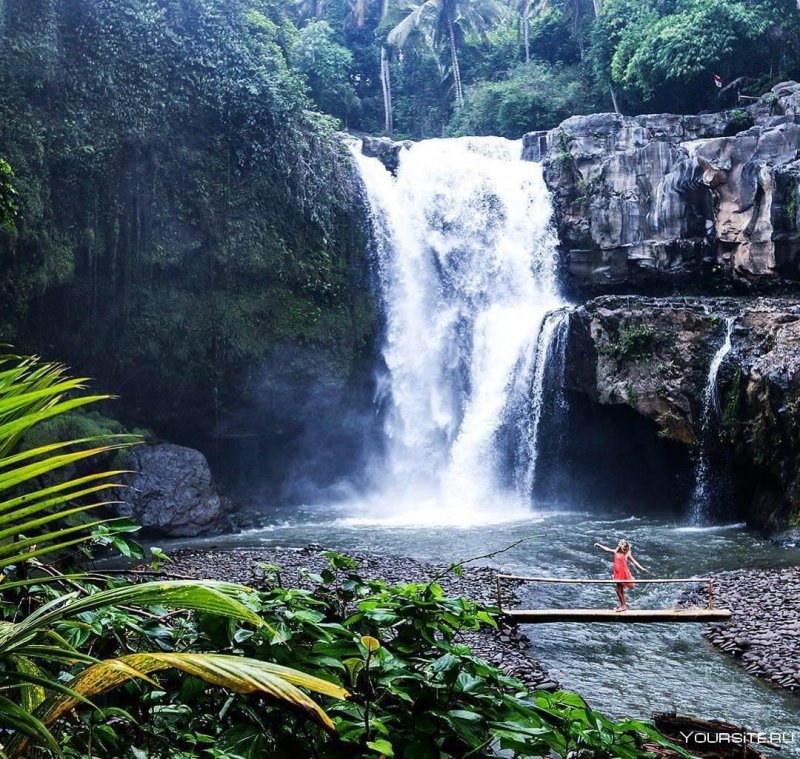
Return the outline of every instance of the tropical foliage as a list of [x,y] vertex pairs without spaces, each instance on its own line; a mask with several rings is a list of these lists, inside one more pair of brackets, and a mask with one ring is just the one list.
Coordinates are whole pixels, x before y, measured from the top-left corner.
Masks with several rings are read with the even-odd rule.
[[741,79],[736,91],[759,94],[769,84],[796,73],[796,64],[800,31],[797,4],[788,0],[723,1],[719,0],[678,0],[668,3],[606,0],[593,32],[592,61],[597,71],[610,80],[636,105],[689,112],[716,104],[712,75],[717,74],[725,85]]
[[[257,580],[262,589],[247,597],[247,605],[263,624],[211,615],[172,617],[157,605],[147,610],[154,619],[119,609],[88,617],[92,631],[86,645],[122,638],[128,647],[156,647],[165,653],[117,656],[123,662],[149,672],[173,664],[189,676],[164,671],[157,684],[140,679],[135,700],[129,692],[112,692],[96,702],[97,710],[83,710],[61,739],[66,756],[85,758],[90,746],[94,757],[260,759],[271,757],[324,757],[328,759],[491,757],[501,748],[511,757],[570,756],[583,749],[601,759],[644,759],[668,744],[647,724],[633,720],[609,721],[573,693],[531,693],[520,683],[472,653],[462,634],[495,624],[492,612],[461,598],[448,598],[437,583],[391,586],[359,576],[351,559],[331,552],[330,567],[319,574],[305,573],[301,588],[288,586],[278,567],[268,566]],[[197,648],[224,650],[224,656],[203,656],[215,673],[223,662],[271,662],[262,669],[283,674],[287,664],[318,676],[328,685],[287,678],[321,694],[319,699],[336,733],[321,714],[315,721],[238,687],[231,695],[203,683],[222,684],[194,664],[191,651]],[[258,672],[258,664],[240,664],[242,672]],[[336,698],[345,690],[351,694],[347,701]]]
[[507,79],[478,83],[468,89],[469,106],[454,116],[451,122],[451,129],[459,134],[492,135],[516,138],[527,131],[545,129],[585,109],[591,98],[584,85],[576,75],[575,67],[548,66],[540,62],[532,62],[528,64],[521,64],[510,71]]
[[[573,112],[620,109],[629,112],[668,110],[683,112],[735,106],[738,94],[757,95],[779,80],[799,76],[800,12],[794,0],[565,0],[518,0],[510,3],[493,0],[361,0],[345,3],[333,0],[315,4],[312,15],[306,3],[295,17],[298,26],[327,19],[336,41],[354,54],[346,68],[359,100],[358,116],[347,124],[366,131],[394,131],[405,136],[428,137],[444,133],[465,134],[476,128],[518,137],[527,130],[556,126],[566,107]],[[514,118],[500,117],[494,125],[488,117],[489,102],[511,100]],[[555,97],[563,107],[548,107],[540,101]],[[717,74],[726,88],[720,94],[713,77]]]
[[105,436],[67,440],[18,450],[18,442],[36,426],[105,398],[83,392],[85,380],[68,378],[62,366],[8,355],[0,359],[0,559],[3,620],[0,624],[0,679],[4,693],[0,698],[0,725],[9,732],[0,753],[10,759],[28,754],[31,743],[62,753],[51,727],[78,706],[90,704],[89,700],[130,681],[139,680],[156,685],[150,674],[169,668],[180,670],[204,681],[242,693],[261,693],[308,712],[329,730],[334,727],[329,717],[300,687],[341,700],[348,692],[332,683],[280,665],[228,655],[140,650],[130,654],[122,636],[117,638],[122,649],[111,658],[101,659],[99,641],[86,645],[97,625],[93,621],[123,608],[132,620],[138,607],[152,606],[198,612],[247,623],[257,628],[266,624],[246,603],[247,588],[224,582],[163,581],[115,586],[85,573],[62,574],[41,559],[65,561],[72,549],[114,534],[114,522],[83,516],[111,503],[101,497],[116,489],[113,480],[121,471],[98,471],[79,477],[70,475],[76,465],[134,442],[126,438]]

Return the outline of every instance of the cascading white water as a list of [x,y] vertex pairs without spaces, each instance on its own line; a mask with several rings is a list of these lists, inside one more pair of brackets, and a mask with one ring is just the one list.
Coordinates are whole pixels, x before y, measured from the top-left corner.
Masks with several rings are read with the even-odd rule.
[[526,403],[541,325],[547,312],[562,305],[557,293],[556,240],[551,224],[552,207],[539,164],[521,161],[521,143],[491,137],[428,140],[402,151],[396,178],[378,160],[354,151],[371,209],[386,333],[383,349],[389,409],[386,418],[387,455],[377,503],[397,522],[467,523],[508,518],[529,508],[501,470],[509,455],[497,443],[506,409]]
[[732,333],[735,321],[735,317],[726,317],[724,340],[711,360],[703,401],[703,416],[701,424],[699,454],[696,461],[694,474],[695,482],[690,508],[690,518],[693,525],[699,525],[707,521],[713,496],[713,473],[711,469],[710,452],[708,447],[720,415],[720,409],[718,385],[718,375],[723,362],[732,349]]
[[[569,315],[566,309],[547,314],[542,325],[536,348],[530,380],[530,414],[520,414],[521,439],[527,448],[524,456],[520,456],[517,465],[516,486],[521,497],[532,498],[538,463],[542,421],[544,410],[548,368],[554,364],[564,367],[566,344],[566,331]],[[556,403],[563,403],[563,387],[559,387]]]

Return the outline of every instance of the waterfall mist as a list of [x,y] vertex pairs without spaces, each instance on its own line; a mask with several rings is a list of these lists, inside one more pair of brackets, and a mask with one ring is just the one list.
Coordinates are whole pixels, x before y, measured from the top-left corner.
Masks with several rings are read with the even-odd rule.
[[[521,144],[497,137],[427,140],[402,152],[396,177],[379,162],[353,149],[369,202],[385,332],[382,351],[385,368],[377,399],[385,410],[384,430],[386,449],[375,470],[375,492],[366,505],[370,519],[383,518],[398,522],[468,523],[516,518],[528,512],[535,461],[538,409],[543,393],[531,395],[532,381],[545,370],[536,353],[546,313],[563,305],[556,282],[556,238],[551,225],[552,208],[540,165],[521,160]],[[519,409],[528,409],[529,434],[509,436],[506,429]],[[505,445],[516,437],[515,449],[509,452]]]

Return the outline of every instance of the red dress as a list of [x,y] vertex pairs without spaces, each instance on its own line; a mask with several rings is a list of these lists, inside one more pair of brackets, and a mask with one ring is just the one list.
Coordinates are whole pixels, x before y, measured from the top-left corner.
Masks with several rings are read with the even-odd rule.
[[[615,551],[614,556],[613,575],[613,579],[620,580],[633,580],[634,578],[628,566],[628,555]],[[621,583],[623,587],[629,588],[635,586],[635,583],[631,582],[624,582],[626,583]]]

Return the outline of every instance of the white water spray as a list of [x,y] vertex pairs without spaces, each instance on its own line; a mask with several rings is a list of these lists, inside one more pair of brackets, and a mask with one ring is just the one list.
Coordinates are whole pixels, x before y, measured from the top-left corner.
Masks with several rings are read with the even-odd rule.
[[712,503],[714,486],[708,445],[720,416],[720,408],[718,384],[718,374],[723,362],[732,349],[732,332],[735,321],[735,317],[726,317],[724,340],[711,360],[703,401],[703,416],[700,433],[700,448],[695,467],[695,484],[690,507],[690,517],[693,525],[701,525],[707,520]]
[[[540,441],[542,433],[542,419],[544,412],[548,368],[555,364],[563,367],[565,358],[564,354],[566,347],[566,331],[568,324],[569,314],[568,310],[560,310],[547,314],[542,325],[535,352],[530,383],[530,394],[531,398],[530,415],[519,415],[523,433],[521,437],[527,449],[518,462],[516,484],[520,496],[528,499],[532,498],[539,458]],[[556,400],[559,404],[563,403],[563,386]]]
[[537,339],[546,313],[561,305],[556,282],[556,238],[551,225],[551,204],[539,164],[521,161],[521,143],[497,138],[461,138],[423,141],[402,152],[396,178],[377,160],[353,151],[365,185],[372,216],[386,333],[383,349],[389,410],[386,417],[387,456],[378,499],[382,514],[397,522],[471,523],[507,519],[528,512],[530,504],[516,496],[516,488],[502,468],[509,455],[497,442],[507,409],[529,403]]

